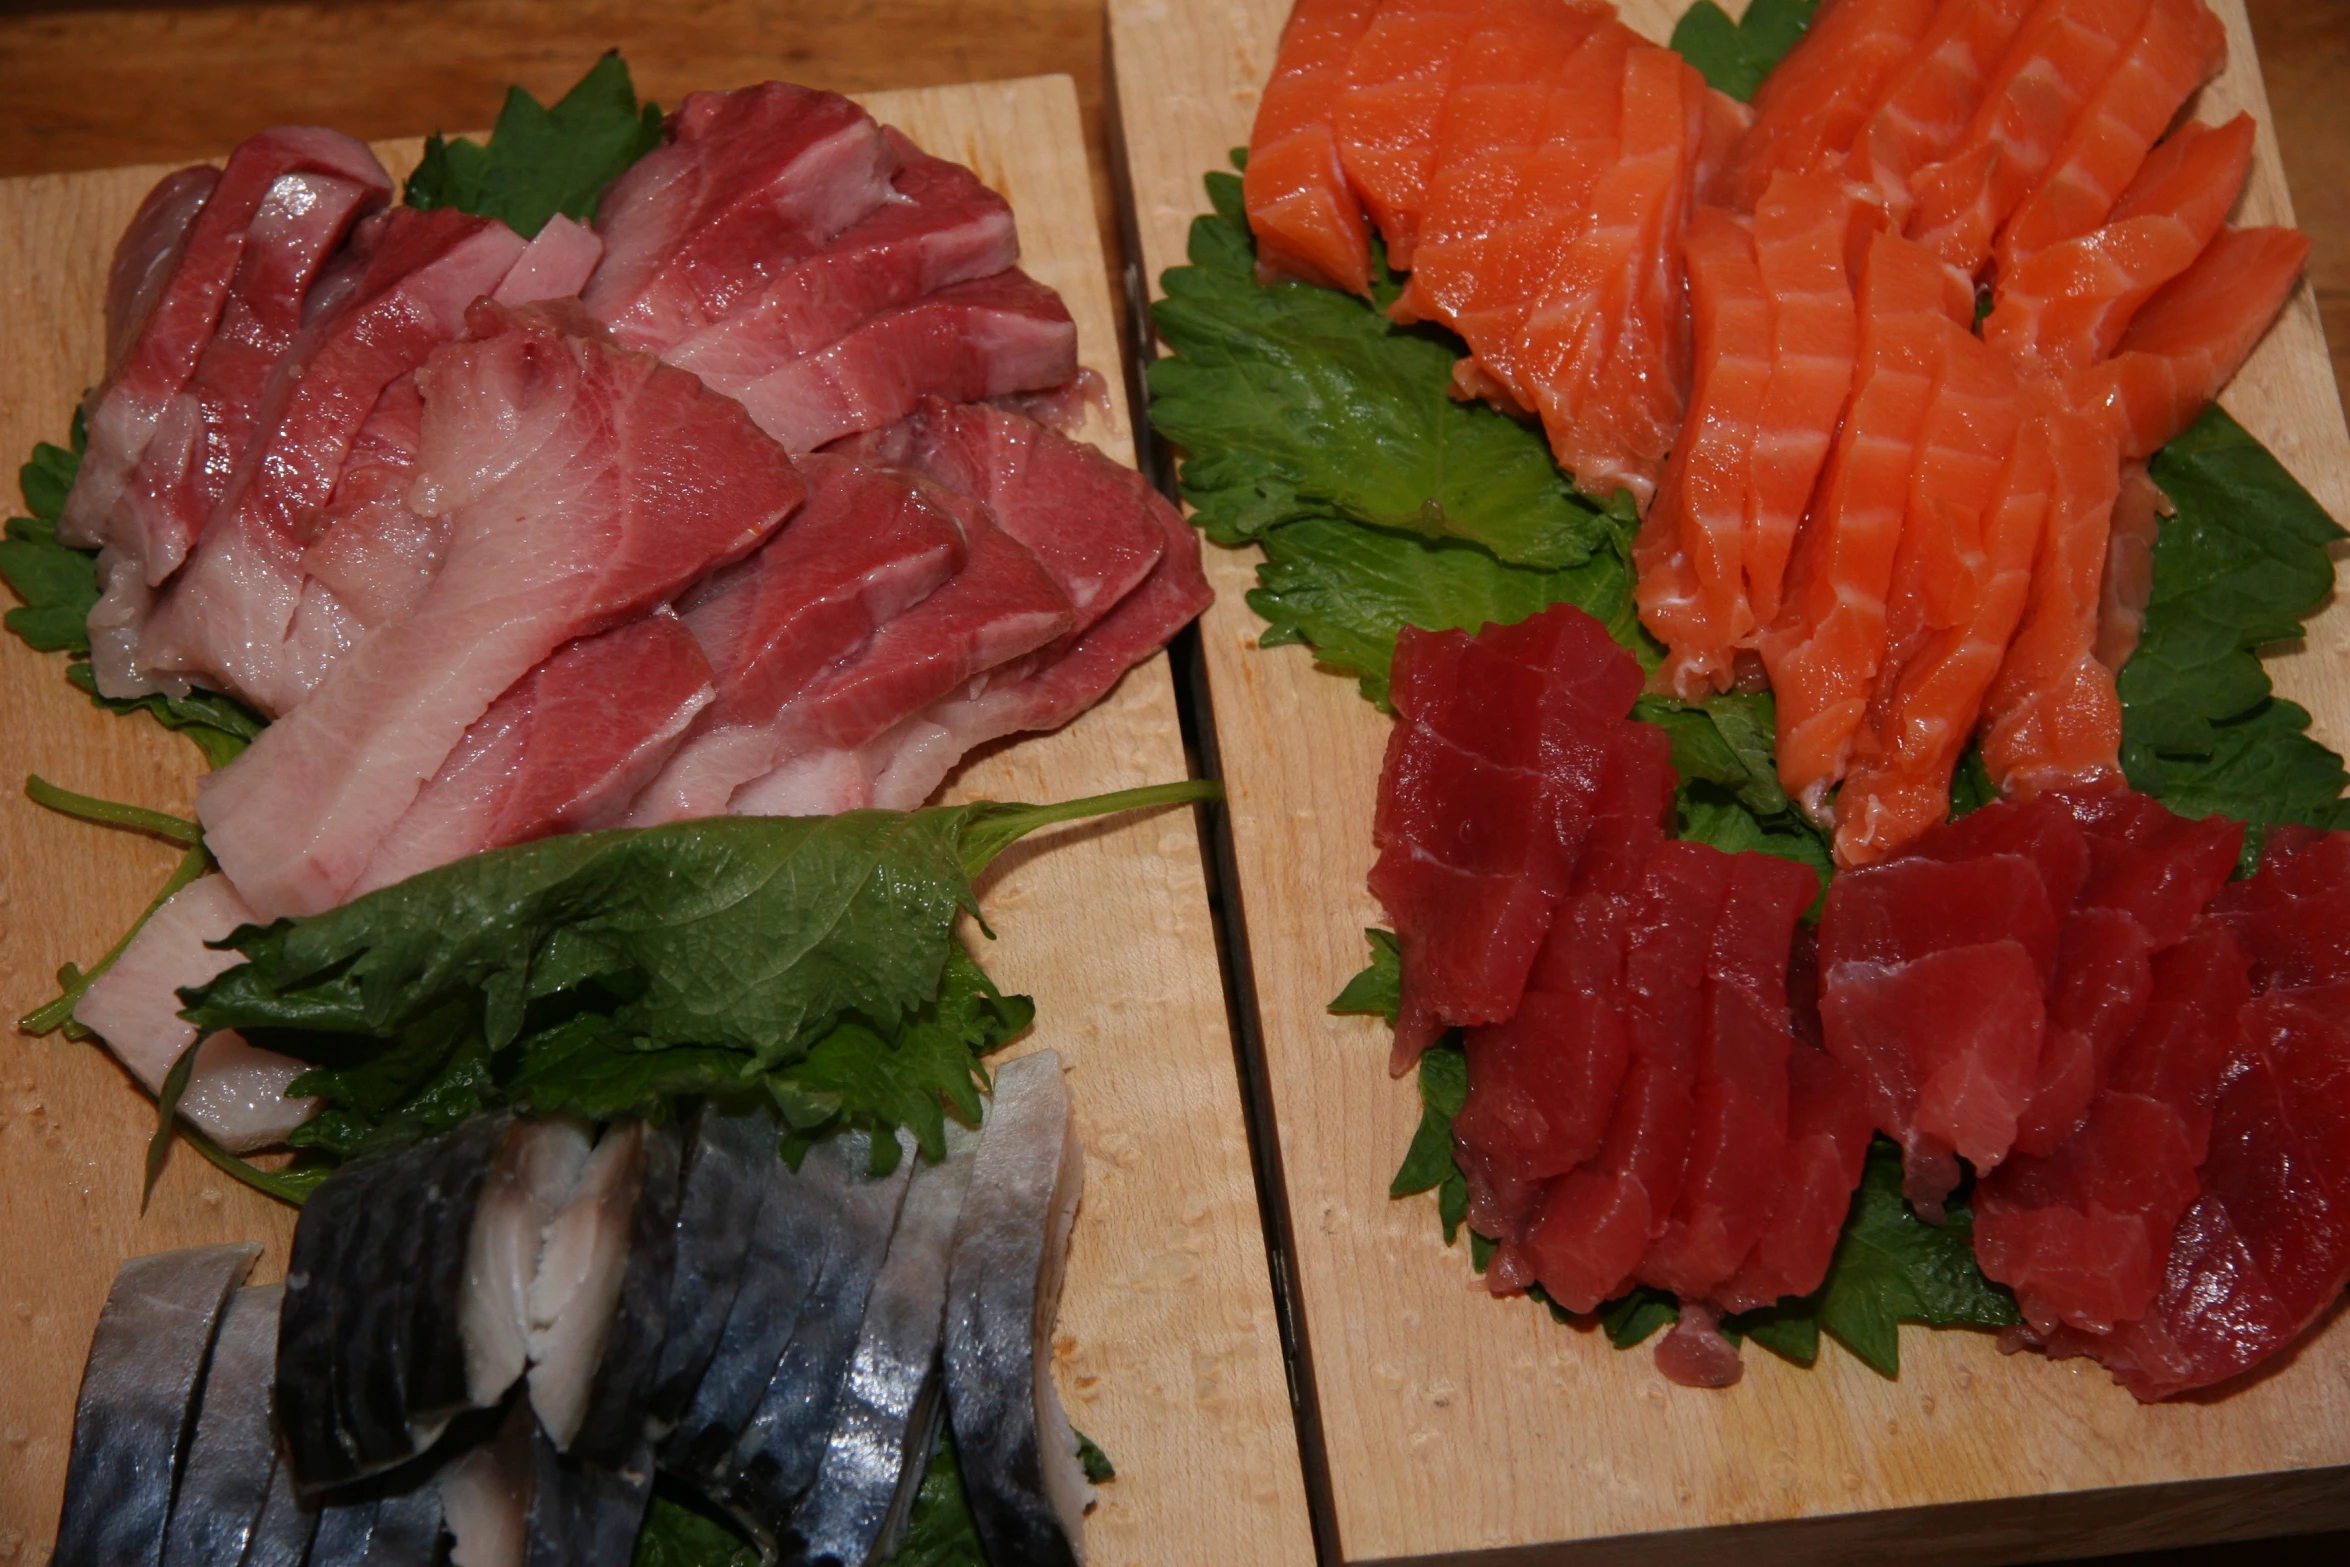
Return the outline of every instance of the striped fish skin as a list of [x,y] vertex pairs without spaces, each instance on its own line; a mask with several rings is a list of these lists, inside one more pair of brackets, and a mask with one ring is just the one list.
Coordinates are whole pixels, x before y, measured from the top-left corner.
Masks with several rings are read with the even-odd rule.
[[669,1308],[678,1282],[677,1265],[684,1143],[680,1127],[646,1127],[638,1149],[637,1193],[629,1227],[627,1261],[579,1430],[568,1450],[601,1465],[626,1467],[647,1438],[647,1397],[668,1336]]
[[304,1505],[292,1468],[280,1457],[271,1473],[264,1502],[246,1545],[241,1567],[302,1567],[309,1557],[318,1519],[317,1510]]
[[282,1285],[244,1287],[229,1298],[205,1376],[197,1423],[172,1508],[163,1558],[166,1567],[240,1567],[270,1491],[277,1462],[269,1404]]
[[543,1429],[534,1427],[530,1458],[532,1494],[525,1525],[525,1567],[628,1567],[651,1495],[654,1465],[650,1445],[642,1442],[623,1464],[609,1465],[558,1451]]
[[717,1348],[742,1280],[770,1168],[779,1163],[777,1125],[772,1114],[755,1107],[737,1115],[710,1104],[696,1118],[675,1232],[677,1255],[672,1293],[666,1307],[667,1329],[647,1394],[647,1410],[656,1435],[665,1436],[683,1416]]

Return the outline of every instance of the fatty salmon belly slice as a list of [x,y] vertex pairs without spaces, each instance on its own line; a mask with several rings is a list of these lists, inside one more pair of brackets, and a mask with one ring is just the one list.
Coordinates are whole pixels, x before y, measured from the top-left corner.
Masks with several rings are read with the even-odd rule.
[[2201,1191],[2196,1172],[2207,1154],[2213,1109],[2237,1035],[2237,1018],[2251,996],[2248,957],[2223,928],[2208,924],[2153,959],[2150,1001],[2081,1129],[2047,1156],[2016,1155],[1981,1184],[1974,1203],[1977,1253],[1987,1274],[2014,1288],[2027,1320],[2044,1335],[2060,1323],[2085,1332],[2104,1332],[2145,1315],[2162,1281],[2162,1267],[2175,1224]]
[[566,644],[498,699],[475,723],[387,836],[353,889],[354,897],[483,850],[616,824],[635,795],[660,771],[693,719],[715,696],[709,662],[681,621],[665,607],[641,619]]
[[[1391,0],[1355,7],[1354,28],[1338,68],[1335,89],[1323,108],[1344,183],[1380,232],[1390,265],[1399,271],[1412,269],[1425,214],[1425,199],[1438,155],[1441,125],[1453,90],[1456,60],[1492,14],[1512,9],[1483,0]],[[1258,125],[1273,102],[1270,88]]]
[[910,415],[926,395],[964,402],[1062,386],[1078,373],[1075,326],[1058,294],[1015,269],[981,280],[958,284],[871,317],[830,345],[787,362],[733,393],[760,427],[794,453],[808,451],[844,436],[887,427]]
[[806,493],[788,458],[732,405],[680,371],[561,329],[562,314],[540,306],[518,314],[484,302],[470,314],[477,338],[442,348],[419,374],[425,405],[422,475],[410,500],[420,515],[450,518],[449,557],[414,612],[371,636],[335,665],[316,692],[227,768],[206,777],[197,809],[215,855],[242,895],[265,917],[315,912],[342,900],[394,823],[495,698],[563,643],[645,612],[714,567],[742,556],[780,525]]
[[2083,235],[2103,225],[2123,192],[2140,172],[2149,152],[2197,90],[2224,68],[2228,56],[2225,30],[2203,0],[2153,0],[2141,31],[2128,40],[2121,61],[2090,97],[2042,179],[2001,229],[1994,251],[2002,278],[2046,247]]
[[1623,57],[1642,41],[1626,27],[1561,6],[1482,5],[1458,42],[1450,92],[1434,124],[1411,274],[1391,314],[1400,321],[1438,320],[1464,337],[1486,382],[1497,382],[1521,408],[1532,402],[1516,373],[1515,337],[1563,250],[1592,226],[1591,194],[1619,145]]
[[1852,764],[1836,803],[1836,848],[1840,864],[1867,863],[1945,817],[1950,773],[1976,725],[1983,693],[2022,614],[2046,495],[2045,450],[2030,423],[2017,378],[2002,357],[1956,324],[1944,324],[1934,399],[1925,421],[1888,602],[1885,657],[1863,723],[1853,736]]
[[1550,1298],[1567,1312],[1586,1313],[1624,1290],[1649,1247],[1665,1231],[1678,1198],[1696,1117],[1694,1093],[1706,1025],[1705,977],[1732,875],[1732,856],[1699,842],[1669,841],[1651,849],[1626,939],[1623,1001],[1631,1054],[1606,1136],[1594,1159],[1551,1185],[1524,1247],[1528,1260]]
[[1680,238],[1704,116],[1704,79],[1672,51],[1639,46],[1626,51],[1623,76],[1624,108],[1617,159],[1594,188],[1591,229],[1573,243],[1535,302],[1519,340],[1517,373],[1533,397],[1555,456],[1583,491],[1601,496],[1626,488],[1644,505],[1653,497],[1666,455],[1680,428],[1687,389],[1688,347],[1685,336]]
[[1973,277],[1990,257],[1996,235],[2048,172],[2096,91],[2121,62],[2125,46],[2143,30],[2153,0],[2039,0],[1987,87],[1978,112],[1946,156],[1918,171],[1911,184],[1915,202],[1903,230],[1957,271]]
[[690,93],[664,123],[664,143],[643,156],[602,195],[594,224],[606,247],[581,297],[588,311],[626,346],[657,353],[749,302],[777,269],[814,253],[889,198],[897,155],[869,114],[836,93],[772,82],[730,91]]
[[1844,1066],[1816,1045],[1799,1040],[1791,1044],[1788,1055],[1789,1107],[1785,1154],[1768,1220],[1735,1273],[1712,1293],[1714,1301],[1727,1312],[1754,1310],[1815,1292],[1824,1278],[1850,1209],[1851,1195],[1860,1183],[1873,1130],[1858,1083]]
[[1748,223],[1720,208],[1699,207],[1683,241],[1688,280],[1695,363],[1689,412],[1654,502],[1635,542],[1636,600],[1643,625],[1669,649],[1656,678],[1679,698],[1694,699],[1732,686],[1736,650],[1750,640],[1755,626],[1742,561],[1753,445],[1770,382],[1774,311],[1755,258],[1755,241]]
[[771,719],[777,763],[733,792],[727,808],[736,815],[826,815],[871,806],[876,776],[889,759],[879,742],[904,720],[982,679],[1016,680],[1041,663],[1040,651],[1067,634],[1075,619],[1068,597],[1036,556],[1006,533],[979,503],[933,484],[930,496],[957,520],[968,553],[956,574],[910,609],[884,623],[855,657],[835,667]]
[[2129,460],[2146,460],[2192,425],[2233,377],[2269,329],[2301,279],[2311,242],[2298,231],[2280,228],[2223,229],[2194,264],[2147,301],[2124,333],[2113,358],[2083,374],[2075,383],[2075,399],[2120,433],[2122,455]]
[[1244,203],[1258,246],[1258,275],[1265,282],[1284,276],[1367,295],[1370,289],[1369,234],[1361,204],[1342,163],[1336,124],[1349,58],[1381,7],[1376,0],[1298,0],[1282,33],[1273,74],[1258,105],[1242,180]]
[[1019,240],[1008,204],[965,167],[926,155],[894,128],[882,129],[899,162],[890,197],[813,254],[781,268],[755,299],[662,351],[665,361],[701,376],[714,390],[731,393],[793,358],[823,348],[870,317],[953,285],[994,275],[1015,265]]
[[1862,268],[1858,297],[1859,343],[1852,398],[1788,567],[1780,617],[1757,640],[1777,701],[1777,752],[1780,777],[1789,795],[1816,821],[1829,820],[1829,792],[1844,774],[1885,654],[1887,599],[1946,332],[1972,314],[1966,293],[1928,253],[1890,233],[1873,235]]
[[2103,227],[2050,245],[2001,270],[1992,310],[1983,323],[1983,335],[2022,368],[2068,377],[2083,374],[2115,352],[2131,321],[2158,291],[2193,265],[2216,238],[2251,166],[2254,126],[2248,113],[2215,130],[2189,124],[2156,151]]
[[1864,237],[1882,224],[1878,214],[1832,176],[1775,174],[1755,214],[1756,262],[1773,311],[1770,376],[1753,439],[1742,557],[1749,603],[1759,632],[1781,616],[1787,563],[1851,393],[1859,339],[1854,272]]
[[1693,1119],[1688,1155],[1672,1215],[1638,1267],[1641,1280],[1689,1300],[1705,1299],[1732,1277],[1769,1224],[1785,1169],[1790,1121],[1790,1052],[1794,1045],[1786,990],[1789,956],[1797,922],[1819,893],[1819,878],[1807,866],[1749,851],[1732,856],[1727,894],[1713,936],[1704,987],[1705,1018],[1693,1092]]
[[679,611],[713,668],[717,699],[699,715],[662,770],[633,801],[625,825],[640,826],[723,813],[735,789],[768,772],[783,759],[777,717],[812,685],[863,653],[883,626],[909,611],[964,567],[967,551],[957,518],[922,486],[884,470],[868,470],[840,457],[814,453],[798,463],[810,495],[788,524],[749,558],[714,575],[682,599]]
[[2055,481],[2025,616],[1984,701],[1981,744],[1987,769],[2004,793],[2028,798],[2044,790],[2102,786],[2120,781],[2121,712],[2114,673],[2095,657],[2111,519],[2119,487],[2119,457],[2113,437],[2100,423],[2061,406],[2061,394],[2043,393],[2038,399],[2053,451]]
[[[172,231],[203,176],[186,171],[168,177],[135,217],[124,241],[139,248],[118,252],[108,296],[122,295],[125,315],[110,324],[109,379],[86,400],[87,450],[60,517],[60,539],[82,549],[110,543],[110,519],[126,485],[173,398],[185,387],[220,320],[241,255],[243,235],[280,175],[311,171],[389,193],[390,180],[366,146],[339,132],[313,127],[280,127],[249,139],[232,152],[182,236]],[[169,278],[158,285],[154,275],[170,256]],[[128,316],[142,299],[148,304],[136,324]]]
[[1947,155],[1978,109],[1990,78],[2024,21],[2035,0],[1941,0],[1932,23],[1908,62],[1894,75],[1854,141],[1846,165],[1847,175],[1900,227],[1913,205],[1911,181],[1918,170]]
[[[389,388],[413,372],[434,348],[462,334],[468,305],[497,287],[526,247],[504,224],[443,209],[424,211],[401,207],[365,224],[336,269],[312,290],[312,318],[279,361],[264,397],[264,427],[232,492],[207,525],[190,560],[147,619],[93,628],[94,664],[105,684],[105,657],[136,658],[146,677],[173,691],[195,682],[221,689],[276,717],[299,705],[359,630],[350,608],[305,579],[304,553],[333,524],[339,478],[356,457],[397,465],[392,446],[409,439],[408,412]],[[391,404],[366,453],[357,451],[360,433],[389,396]]]
[[1826,0],[1799,41],[1765,79],[1752,99],[1756,120],[1736,148],[1723,175],[1722,192],[1729,205],[1752,212],[1775,173],[1833,172],[1844,162],[1884,95],[1917,53],[1937,18],[1936,0]]

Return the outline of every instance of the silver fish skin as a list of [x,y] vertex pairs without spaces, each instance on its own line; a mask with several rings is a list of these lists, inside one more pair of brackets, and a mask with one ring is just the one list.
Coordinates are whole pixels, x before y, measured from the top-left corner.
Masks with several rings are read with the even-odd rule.
[[360,1471],[337,1410],[336,1373],[343,1329],[340,1307],[346,1253],[362,1242],[374,1179],[389,1168],[388,1158],[357,1157],[336,1170],[306,1201],[292,1240],[277,1346],[274,1406],[288,1464],[296,1481],[307,1494],[355,1478]]
[[228,1300],[204,1378],[200,1409],[170,1517],[163,1557],[164,1567],[240,1567],[267,1497],[277,1461],[269,1404],[282,1285],[242,1287]]
[[741,1282],[769,1172],[780,1163],[776,1118],[760,1107],[735,1115],[706,1104],[695,1119],[675,1233],[676,1254],[664,1336],[646,1395],[647,1413],[654,1436],[664,1438],[683,1416],[716,1349]]
[[1083,1560],[1082,1522],[1091,1497],[1051,1375],[1051,1337],[1074,1216],[1082,1191],[1083,1159],[1057,1054],[1039,1051],[999,1067],[950,1261],[943,1355],[949,1417],[977,1530],[989,1560],[1033,1567],[1074,1567]]
[[626,1263],[581,1422],[567,1450],[606,1468],[626,1468],[647,1443],[647,1396],[668,1331],[668,1314],[677,1262],[684,1145],[680,1127],[645,1127],[638,1148],[637,1194],[629,1225]]
[[533,1494],[526,1522],[525,1567],[630,1567],[652,1489],[654,1466],[650,1444],[644,1441],[622,1464],[612,1465],[559,1451],[541,1428],[536,1434],[531,1453]]
[[414,1215],[421,1242],[416,1268],[402,1281],[404,1316],[404,1385],[409,1433],[418,1452],[429,1446],[455,1415],[477,1406],[469,1394],[469,1365],[462,1329],[472,1231],[478,1219],[488,1175],[514,1121],[509,1114],[475,1116],[435,1141],[435,1151],[424,1171]]
[[439,1488],[429,1475],[407,1489],[369,1500],[328,1506],[321,1512],[308,1561],[309,1567],[435,1567],[440,1555],[444,1522]]
[[258,1243],[195,1248],[131,1259],[119,1269],[97,1325],[78,1396],[60,1529],[50,1558],[55,1567],[141,1567],[161,1561],[174,1491],[190,1441],[195,1406],[225,1307],[261,1252]]
[[[887,1177],[870,1177],[870,1144],[862,1134],[841,1135],[809,1152],[802,1173],[830,1168],[843,1185],[838,1219],[827,1239],[817,1276],[755,1412],[738,1441],[728,1506],[765,1543],[779,1539],[800,1496],[814,1478],[857,1343],[865,1308],[886,1257],[917,1159],[912,1134],[901,1131],[898,1162]],[[817,1161],[827,1152],[834,1156],[824,1166]]]
[[787,1556],[823,1567],[864,1567],[892,1545],[890,1525],[919,1484],[939,1410],[938,1361],[950,1249],[975,1162],[979,1136],[950,1121],[946,1157],[939,1165],[914,1168],[885,1260],[874,1283],[813,1481],[792,1516],[785,1547]]
[[272,1472],[265,1501],[249,1537],[241,1567],[302,1567],[308,1558],[319,1515],[315,1509],[305,1504],[291,1468],[280,1457]]

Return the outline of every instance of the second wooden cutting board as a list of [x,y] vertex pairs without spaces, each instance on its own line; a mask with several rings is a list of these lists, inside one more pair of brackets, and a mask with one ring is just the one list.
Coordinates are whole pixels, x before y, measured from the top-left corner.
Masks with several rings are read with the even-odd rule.
[[[1360,928],[1384,921],[1365,889],[1374,791],[1388,722],[1301,647],[1257,648],[1263,624],[1245,605],[1257,554],[1209,550],[1219,597],[1202,630],[1256,1017],[1258,1062],[1271,1103],[1306,1363],[1337,1548],[1347,1561],[1698,1563],[1733,1553],[1744,1563],[2019,1561],[2335,1527],[2350,1523],[2350,1330],[2337,1319],[2270,1375],[2217,1401],[2142,1408],[2092,1364],[2000,1355],[1988,1335],[1904,1330],[1902,1379],[1890,1383],[1832,1344],[1809,1371],[1753,1351],[1743,1384],[1716,1394],[1667,1385],[1644,1350],[1620,1354],[1592,1329],[1559,1327],[1537,1305],[1483,1294],[1461,1248],[1444,1248],[1429,1198],[1389,1201],[1385,1189],[1419,1114],[1410,1083],[1388,1080],[1384,1026],[1327,1014],[1326,1003],[1365,960]],[[1246,141],[1289,0],[1110,0],[1114,106],[1129,179],[1135,260],[1152,293],[1205,203],[1200,178]],[[2338,516],[2350,516],[2350,446],[2306,287],[2223,401]],[[2263,121],[2258,163],[2239,221],[2291,222],[2242,0],[2213,0],[2229,27],[2233,61],[2197,111],[2214,120],[2251,108]],[[2316,711],[2320,739],[2350,745],[2350,612],[2337,607],[2275,671],[2283,691]],[[1667,37],[1682,0],[1632,0],[1621,13],[1651,37]]]

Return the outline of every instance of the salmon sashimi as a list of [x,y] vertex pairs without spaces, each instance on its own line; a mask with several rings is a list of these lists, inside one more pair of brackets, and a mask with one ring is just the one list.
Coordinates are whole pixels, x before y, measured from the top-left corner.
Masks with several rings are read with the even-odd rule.
[[1755,122],[1733,154],[1723,175],[1722,194],[1731,205],[1749,212],[1759,202],[1774,172],[1820,172],[1842,161],[1878,106],[1881,94],[1911,60],[1936,20],[1937,0],[1830,0],[1817,11],[1807,32],[1766,79],[1754,97]]
[[2231,379],[2263,337],[2299,281],[2311,247],[2306,235],[2284,228],[2223,229],[2192,266],[2151,298],[2125,330],[2114,357],[2076,381],[2075,396],[2118,431],[2124,456],[2146,459],[2189,427]]
[[1612,20],[1576,31],[1577,14],[1551,5],[1538,20],[1513,5],[1496,7],[1465,51],[1445,116],[1412,275],[1392,314],[1401,321],[1439,320],[1465,338],[1483,381],[1460,376],[1469,395],[1491,395],[1529,411],[1534,401],[1515,375],[1517,336],[1559,257],[1592,228],[1592,194],[1617,153],[1625,56],[1640,38]]
[[1851,390],[1858,339],[1854,268],[1864,237],[1878,225],[1877,213],[1839,181],[1825,174],[1775,175],[1755,213],[1756,262],[1774,311],[1771,377],[1754,438],[1743,556],[1748,598],[1757,626],[1768,626],[1780,616],[1786,565]]
[[1989,84],[1979,110],[1946,157],[1918,171],[1911,185],[1916,202],[1904,230],[1962,272],[1972,275],[1983,267],[1999,229],[2043,178],[2087,102],[2119,62],[2124,47],[2143,27],[2152,0],[2039,0]]
[[2118,677],[2139,643],[2153,588],[2153,554],[2162,518],[2175,510],[2151,478],[2143,461],[2124,464],[2109,532],[2108,555],[2102,584],[2095,657]]
[[1869,864],[1947,816],[1951,774],[1973,731],[1983,697],[2024,611],[2049,493],[2048,448],[2028,413],[2014,372],[1997,353],[1955,325],[1946,335],[1941,376],[1920,448],[1917,472],[1895,564],[1894,591],[1888,608],[1887,653],[1836,807],[1836,855],[1842,865]]
[[1772,316],[1748,222],[1719,208],[1702,207],[1693,216],[1684,244],[1694,341],[1695,368],[1689,414],[1656,498],[1635,541],[1636,597],[1642,622],[1669,650],[1657,678],[1664,688],[1690,699],[1731,687],[1735,650],[1749,640],[1754,627],[1742,562],[1753,441],[1771,378]]
[[1990,776],[2010,795],[2027,798],[2045,789],[2119,783],[2120,706],[2112,671],[2096,658],[2098,621],[2112,514],[2119,487],[2119,455],[2114,435],[2102,422],[2064,407],[2061,393],[2042,391],[2038,411],[2054,455],[2054,485],[2025,618],[1985,699],[1982,748]]
[[1592,226],[1568,251],[1534,307],[1520,338],[1518,374],[1533,396],[1555,456],[1582,489],[1597,495],[1628,488],[1643,505],[1652,497],[1662,463],[1681,427],[1688,364],[1680,242],[1694,160],[1703,138],[1706,85],[1702,76],[1671,50],[1640,46],[1627,50],[1623,71],[1623,113],[1618,152],[1592,194]]
[[1750,106],[1713,88],[1705,94],[1705,118],[1693,178],[1694,200],[1709,205],[1726,205],[1726,173],[1737,146],[1755,120]]
[[1351,52],[1378,10],[1377,0],[1297,0],[1253,127],[1243,189],[1248,217],[1258,242],[1260,276],[1286,276],[1366,294],[1369,290],[1368,228],[1359,202],[1348,183],[1332,122]]
[[1828,793],[1844,772],[1885,652],[1886,601],[1947,330],[1970,319],[1972,300],[1931,254],[1897,236],[1882,232],[1872,239],[1862,270],[1859,295],[1860,332],[1853,396],[1808,520],[1790,562],[1782,616],[1760,637],[1760,650],[1777,697],[1777,758],[1786,791],[1816,820],[1828,819]]
[[2192,265],[2218,234],[2250,168],[2254,126],[2247,114],[2220,128],[2186,127],[2156,150],[2102,228],[2054,243],[2000,269],[1994,307],[1983,324],[1984,336],[2021,367],[2072,375],[2113,354],[2129,322],[2157,291]]
[[2034,0],[1943,0],[1931,27],[1906,65],[1896,74],[1853,144],[1846,170],[1899,225],[1912,207],[1911,179],[1919,169],[1945,156],[1979,108],[1988,81],[2021,26]]
[[2088,233],[2105,223],[2117,200],[2189,97],[2224,67],[2227,55],[2225,30],[2203,0],[2156,0],[2117,66],[2091,96],[2044,177],[2007,222],[1994,246],[2002,278],[2023,262],[2048,246]]

